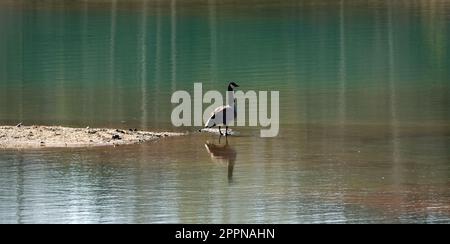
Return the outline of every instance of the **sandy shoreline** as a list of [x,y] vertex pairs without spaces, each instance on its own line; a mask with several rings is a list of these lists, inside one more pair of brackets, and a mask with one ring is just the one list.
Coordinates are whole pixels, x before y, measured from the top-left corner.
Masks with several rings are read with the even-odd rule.
[[75,128],[56,126],[0,126],[0,149],[13,149],[36,148],[55,148],[78,147],[113,146],[143,143],[161,138],[171,136],[179,136],[184,134],[182,133],[141,131],[134,129],[123,130],[119,129],[93,128]]

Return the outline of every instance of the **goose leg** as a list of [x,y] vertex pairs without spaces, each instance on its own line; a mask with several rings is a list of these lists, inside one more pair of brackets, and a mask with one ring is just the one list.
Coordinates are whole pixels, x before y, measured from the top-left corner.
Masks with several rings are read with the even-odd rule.
[[228,126],[226,126],[225,136],[227,137],[228,135]]
[[219,131],[221,137],[223,135],[221,131],[221,126],[218,127]]

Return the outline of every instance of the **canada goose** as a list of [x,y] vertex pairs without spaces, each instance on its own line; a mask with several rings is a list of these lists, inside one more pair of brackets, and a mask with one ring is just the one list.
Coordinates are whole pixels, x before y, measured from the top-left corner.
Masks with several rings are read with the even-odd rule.
[[221,126],[225,126],[226,130],[225,132],[225,136],[228,136],[228,125],[236,118],[237,114],[237,110],[235,98],[234,93],[234,88],[239,86],[234,82],[230,82],[228,86],[228,93],[227,91],[228,99],[228,104],[224,106],[220,106],[215,109],[212,113],[209,119],[208,119],[204,128],[210,128],[218,126],[219,131],[220,135],[223,135],[221,131]]

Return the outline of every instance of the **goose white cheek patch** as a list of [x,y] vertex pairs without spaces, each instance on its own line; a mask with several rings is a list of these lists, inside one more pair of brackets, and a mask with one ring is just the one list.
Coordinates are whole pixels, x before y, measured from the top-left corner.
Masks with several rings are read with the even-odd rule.
[[[239,126],[262,127],[260,134],[261,137],[276,137],[279,132],[279,91],[270,91],[270,111],[269,108],[269,102],[268,91],[261,91],[257,92],[252,90],[245,91],[227,91],[224,100],[222,95],[219,91],[213,90],[207,91],[203,96],[202,83],[194,83],[194,98],[192,99],[190,94],[186,91],[180,90],[173,93],[171,98],[171,102],[178,105],[172,110],[171,119],[172,124],[177,127],[182,126],[192,126],[203,127],[207,121],[211,118],[211,113],[217,108],[221,106],[227,106],[222,110],[224,114],[218,114],[216,119],[220,121],[208,122],[219,125],[221,120],[227,120],[226,126]],[[203,111],[203,103],[211,104]],[[248,112],[246,108],[248,103]],[[192,110],[194,112],[192,117]]]

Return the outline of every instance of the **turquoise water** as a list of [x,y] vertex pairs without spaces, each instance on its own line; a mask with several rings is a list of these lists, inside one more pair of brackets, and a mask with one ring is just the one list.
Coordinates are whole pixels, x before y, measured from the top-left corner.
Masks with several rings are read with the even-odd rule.
[[[214,136],[194,133],[182,138],[170,138],[157,143],[115,148],[2,151],[0,155],[0,222],[10,223],[49,222],[140,222],[261,223],[360,222],[364,223],[397,222],[450,222],[450,53],[449,42],[450,4],[445,1],[419,1],[409,4],[386,1],[261,1],[247,4],[230,1],[4,1],[0,2],[0,124],[43,124],[52,125],[132,128],[194,132],[196,128],[174,128],[170,121],[172,91],[181,90],[193,91],[193,82],[203,82],[204,90],[225,90],[228,80],[235,80],[243,90],[280,90],[280,136],[273,138],[259,138],[259,128],[238,128],[242,136],[230,138],[228,147]],[[216,143],[219,156],[205,147],[209,143]]]

